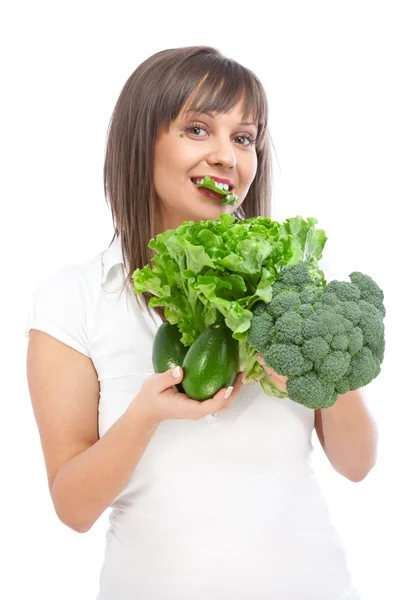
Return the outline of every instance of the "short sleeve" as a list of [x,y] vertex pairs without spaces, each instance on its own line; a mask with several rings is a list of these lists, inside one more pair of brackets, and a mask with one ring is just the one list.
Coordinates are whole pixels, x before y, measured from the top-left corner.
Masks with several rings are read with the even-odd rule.
[[29,333],[32,328],[40,330],[50,335],[85,355],[89,357],[87,330],[87,296],[85,290],[83,277],[74,266],[67,266],[53,273],[41,282],[31,297],[28,317],[25,327],[25,337],[29,337]]

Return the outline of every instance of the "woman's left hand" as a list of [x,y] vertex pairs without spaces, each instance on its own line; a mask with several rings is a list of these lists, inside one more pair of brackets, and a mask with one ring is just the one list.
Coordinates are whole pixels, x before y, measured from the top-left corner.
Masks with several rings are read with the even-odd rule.
[[255,356],[256,359],[263,368],[275,385],[287,393],[286,384],[287,379],[288,381],[288,376],[278,375],[275,371],[265,364],[264,358],[261,354],[257,353]]

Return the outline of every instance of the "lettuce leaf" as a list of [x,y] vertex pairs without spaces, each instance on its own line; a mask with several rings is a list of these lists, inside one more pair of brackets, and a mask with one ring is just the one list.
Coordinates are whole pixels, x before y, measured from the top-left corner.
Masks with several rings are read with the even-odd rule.
[[217,220],[185,221],[176,229],[166,230],[150,240],[148,246],[156,251],[152,268],[148,265],[141,269],[136,269],[132,276],[134,293],[140,294],[146,290],[154,296],[149,303],[149,307],[163,306],[166,319],[172,324],[176,324],[182,334],[181,341],[185,346],[190,346],[205,328],[216,322],[224,322],[232,331],[233,337],[239,341],[241,370],[246,370],[249,380],[260,381],[265,389],[269,389],[269,384],[257,366],[252,349],[245,343],[252,316],[251,307],[260,299],[268,303],[272,296],[272,286],[284,265],[308,260],[317,266],[327,239],[324,230],[316,229],[317,219],[309,217],[306,221],[300,216],[286,219],[282,224],[264,216],[237,220],[232,214],[221,214]]

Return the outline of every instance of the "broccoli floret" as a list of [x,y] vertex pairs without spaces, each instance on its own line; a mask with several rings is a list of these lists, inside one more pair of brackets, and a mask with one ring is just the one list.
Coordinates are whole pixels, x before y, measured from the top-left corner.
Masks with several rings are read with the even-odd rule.
[[351,356],[346,352],[334,350],[322,359],[316,370],[321,379],[326,382],[334,384],[347,374],[351,363]]
[[348,336],[347,333],[343,333],[345,334],[339,334],[335,336],[332,340],[330,345],[333,350],[343,350],[341,351],[347,350],[349,342]]
[[371,347],[378,346],[381,344],[384,334],[384,325],[380,311],[373,305],[363,300],[360,300],[360,308],[361,316],[358,324],[363,334],[365,344]]
[[283,342],[301,344],[303,340],[302,329],[302,325],[303,319],[299,313],[292,310],[285,313],[275,321],[276,340],[279,342]]
[[385,317],[386,311],[383,304],[384,296],[383,292],[381,289],[371,277],[360,272],[352,272],[350,275],[351,282],[356,285],[359,290],[360,290],[361,298],[369,303],[374,305],[379,311],[382,317]]
[[380,362],[376,357],[368,346],[363,346],[359,353],[358,353],[352,357],[349,371],[347,375],[349,379],[350,389],[357,389],[371,382],[380,372]]
[[360,351],[364,344],[364,339],[362,331],[359,327],[355,327],[353,330],[348,333],[348,338],[349,342],[348,347],[348,351],[352,356],[357,354]]
[[277,318],[281,316],[289,311],[296,310],[301,304],[298,292],[292,291],[283,291],[280,293],[275,295],[270,302],[267,307],[267,311],[272,317]]
[[266,363],[279,374],[289,377],[286,384],[289,398],[313,409],[331,406],[336,402],[338,395],[365,386],[378,376],[384,356],[385,344],[383,319],[386,313],[383,303],[383,292],[369,276],[356,272],[350,274],[351,282],[333,281],[327,284],[322,272],[308,261],[283,267],[273,287],[271,303],[259,302],[253,307],[253,316],[247,339],[248,344],[262,354]]
[[265,310],[266,304],[262,301],[256,303],[253,308],[252,327],[249,329],[247,341],[254,349],[263,354],[268,346],[271,342],[270,336],[271,330],[274,325],[274,319]]
[[312,305],[313,304],[307,303],[305,304],[301,304],[298,309],[297,308],[299,314],[304,318],[308,317],[314,314],[314,309]]
[[341,315],[345,318],[351,321],[352,325],[357,325],[360,318],[360,309],[356,301],[342,301],[338,302],[339,297],[334,294],[330,294],[334,299],[332,306],[337,313]]
[[304,318],[303,325],[303,335],[304,339],[313,339],[317,337],[322,337],[322,333],[321,324],[318,317],[313,308],[313,314],[308,317]]
[[315,372],[310,372],[298,377],[289,378],[286,384],[289,398],[310,408],[316,409],[329,407],[333,405],[337,399],[338,395],[333,384],[322,381]]
[[312,362],[304,356],[301,350],[301,347],[293,344],[283,344],[277,343],[271,345],[266,351],[264,355],[265,361],[269,365],[280,375],[299,375],[308,371],[312,368]]
[[320,284],[324,281],[324,275],[323,271],[317,268],[309,262],[304,261],[291,265],[286,265],[282,268],[277,281],[278,285],[283,287],[289,291],[292,290],[302,291],[309,286],[313,287]]
[[315,292],[314,288],[310,287],[309,287],[305,289],[300,293],[300,300],[303,305],[310,304],[314,301]]
[[361,292],[357,285],[352,284],[352,283],[335,280],[333,280],[326,285],[326,293],[332,293],[337,296],[338,299],[343,302],[348,301],[353,301],[357,303],[361,296]]
[[350,391],[351,387],[349,379],[346,375],[339,381],[335,383],[335,388],[337,393],[340,394],[344,394]]
[[330,351],[330,347],[328,343],[321,337],[318,336],[311,339],[305,340],[302,347],[302,351],[305,356],[309,359],[313,361],[324,358]]

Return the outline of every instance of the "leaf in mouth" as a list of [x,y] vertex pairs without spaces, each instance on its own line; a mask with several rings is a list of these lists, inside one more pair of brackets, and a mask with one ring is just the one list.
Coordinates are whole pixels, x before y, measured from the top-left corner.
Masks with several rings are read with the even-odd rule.
[[205,188],[215,192],[223,196],[222,204],[236,205],[239,199],[237,195],[228,190],[224,190],[217,187],[216,182],[208,174],[204,178],[202,183],[196,184],[199,188]]

